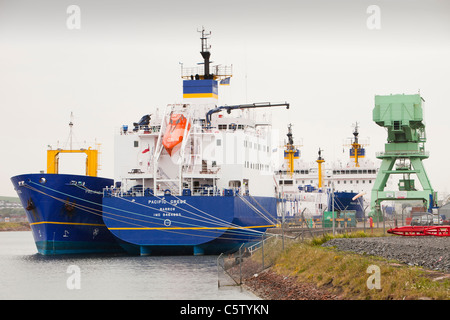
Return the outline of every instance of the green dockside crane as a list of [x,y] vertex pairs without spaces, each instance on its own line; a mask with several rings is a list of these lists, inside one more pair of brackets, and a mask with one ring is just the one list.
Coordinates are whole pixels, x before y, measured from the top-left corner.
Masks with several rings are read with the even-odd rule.
[[[423,120],[422,97],[418,94],[413,95],[397,94],[399,95],[375,96],[375,106],[373,110],[373,121],[378,125],[387,129],[388,136],[384,152],[378,152],[376,157],[382,161],[380,168],[371,193],[371,210],[369,214],[379,221],[383,218],[380,208],[381,202],[387,200],[422,200],[425,208],[429,210],[436,205],[437,196],[432,188],[422,161],[430,156],[425,150],[426,135]],[[401,174],[398,185],[398,190],[392,191],[384,190],[390,174]],[[414,181],[411,177],[415,173],[423,189],[417,191]]]

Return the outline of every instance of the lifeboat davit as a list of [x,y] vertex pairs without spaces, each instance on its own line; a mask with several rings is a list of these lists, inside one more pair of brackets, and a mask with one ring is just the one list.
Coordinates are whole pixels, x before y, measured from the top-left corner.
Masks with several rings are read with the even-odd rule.
[[164,134],[162,143],[166,150],[170,156],[179,149],[181,145],[186,127],[189,132],[191,125],[183,114],[171,114],[169,123]]

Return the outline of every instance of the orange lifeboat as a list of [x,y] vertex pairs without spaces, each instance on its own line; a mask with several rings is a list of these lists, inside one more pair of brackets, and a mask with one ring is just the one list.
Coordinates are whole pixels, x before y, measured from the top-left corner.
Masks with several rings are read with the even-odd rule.
[[166,150],[170,156],[177,150],[178,150],[181,145],[186,127],[189,132],[191,124],[187,122],[186,117],[182,114],[171,114],[169,123],[164,134],[162,143]]

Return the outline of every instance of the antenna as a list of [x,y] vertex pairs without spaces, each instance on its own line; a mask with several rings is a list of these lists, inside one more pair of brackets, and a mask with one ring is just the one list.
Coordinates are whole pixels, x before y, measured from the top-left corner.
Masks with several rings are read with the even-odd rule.
[[211,48],[210,44],[208,47],[207,40],[209,36],[210,38],[211,34],[211,30],[209,33],[204,31],[206,30],[204,28],[202,25],[202,30],[197,30],[197,32],[201,33],[201,52],[209,52],[209,49]]
[[[197,32],[201,34],[200,38],[201,40],[201,50],[200,52],[203,58],[203,62],[198,62],[199,67],[189,68],[185,68],[183,64],[180,61],[181,69],[181,77],[186,80],[223,80],[232,77],[232,65],[227,66],[219,64],[213,66],[213,61],[210,60],[211,53],[210,52],[211,46],[207,43],[211,35],[211,31],[206,32],[204,27],[200,28],[202,29],[197,28]],[[230,84],[228,82],[220,84]],[[203,64],[203,67],[199,66]]]
[[63,146],[64,149],[73,150],[73,143],[74,141],[76,145],[77,144],[80,143],[76,140],[73,129],[74,121],[74,116],[72,111],[70,115],[69,128],[69,134]]
[[72,139],[73,131],[72,133],[73,123],[73,112],[71,112],[69,126],[70,130],[69,135],[69,142],[70,150],[72,150]]
[[321,157],[321,153],[325,150],[319,148],[318,153],[318,160],[323,160],[322,155]]
[[359,136],[358,127],[358,123],[357,121],[354,125],[354,133],[353,131],[354,139],[354,143],[357,144],[358,144],[358,134]]
[[210,70],[209,72],[210,63],[209,59],[211,54],[209,50],[211,47],[207,42],[208,38],[211,34],[211,32],[205,32],[204,26],[203,28],[202,26],[202,30],[197,30],[197,32],[201,32],[201,52],[200,52],[204,60],[204,79],[209,79],[210,77],[209,78]]
[[294,143],[292,135],[292,126],[291,122],[288,126],[288,131],[287,138],[288,136],[289,145],[293,147]]

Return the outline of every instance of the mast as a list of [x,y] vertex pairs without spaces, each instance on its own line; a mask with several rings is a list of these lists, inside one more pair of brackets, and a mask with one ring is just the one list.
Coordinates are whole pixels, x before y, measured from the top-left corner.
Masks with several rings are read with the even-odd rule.
[[183,103],[190,104],[217,105],[218,97],[218,85],[220,80],[220,84],[224,84],[229,85],[232,74],[232,66],[218,65],[212,65],[210,49],[212,47],[207,43],[212,33],[205,31],[204,27],[200,30],[197,29],[197,32],[201,33],[201,49],[200,53],[203,58],[203,62],[199,62],[197,67],[187,68],[181,63],[181,76],[183,80]]
[[319,148],[318,154],[318,158],[316,161],[318,164],[318,188],[322,188],[323,184],[322,166],[322,163],[326,161],[322,158],[321,153],[322,151],[324,151]]
[[[88,149],[83,148],[77,149],[73,149],[73,112],[71,112],[69,124],[69,128],[70,128],[68,140],[69,142],[69,149],[65,149],[58,148],[55,150],[51,149],[51,145],[49,150],[47,150],[47,174],[59,174],[59,155],[62,153],[67,153],[71,154],[76,153],[84,153],[87,155],[86,160],[86,176],[91,176],[96,177],[98,173],[98,156],[99,152],[98,149],[92,149],[89,146]],[[65,148],[67,147],[67,139],[64,147]]]
[[72,132],[73,126],[73,112],[71,112],[69,126],[69,150],[72,150],[72,144],[73,130]]
[[354,158],[355,158],[355,167],[360,167],[358,159],[360,156],[359,152],[361,148],[361,146],[358,141],[358,134],[359,136],[358,129],[358,124],[356,121],[355,128],[355,129],[353,133],[354,137],[354,139],[351,145],[352,145]]
[[294,143],[293,139],[292,128],[292,124],[289,124],[288,129],[287,138],[288,136],[288,146],[292,148],[293,148]]
[[212,78],[212,75],[210,75],[210,58],[211,54],[209,50],[211,47],[207,42],[208,38],[211,34],[211,32],[207,33],[204,28],[202,26],[202,30],[197,32],[201,32],[201,52],[200,52],[204,60],[204,79],[208,79]]
[[287,138],[288,136],[288,142],[286,146],[286,151],[287,155],[289,172],[291,178],[293,176],[294,168],[294,158],[296,150],[295,151],[292,130],[292,124],[289,124],[288,129]]

